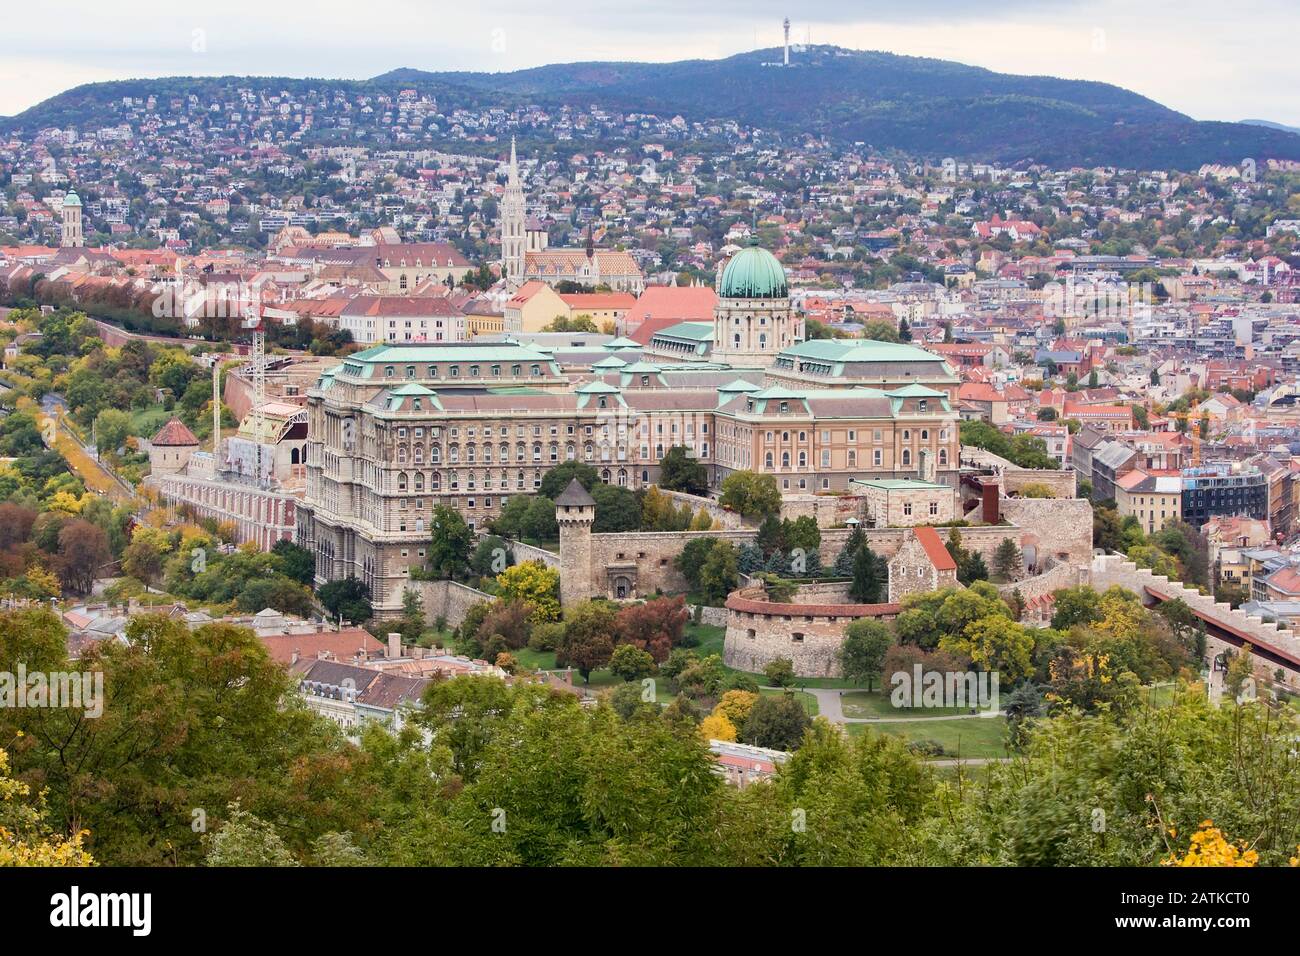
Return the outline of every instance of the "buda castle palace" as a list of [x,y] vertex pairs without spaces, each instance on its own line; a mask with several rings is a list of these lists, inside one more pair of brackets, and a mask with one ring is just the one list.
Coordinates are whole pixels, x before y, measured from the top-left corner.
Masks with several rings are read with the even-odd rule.
[[[784,494],[847,492],[852,481],[901,481],[956,487],[959,444],[955,398],[960,378],[942,358],[912,345],[857,339],[804,340],[803,320],[792,310],[785,270],[771,253],[753,244],[734,254],[719,273],[713,321],[680,322],[656,332],[647,345],[605,335],[518,334],[458,343],[386,343],[350,355],[324,373],[307,394],[306,498],[298,508],[297,541],[317,554],[317,582],[354,576],[368,584],[378,613],[397,612],[411,569],[425,564],[432,508],[451,505],[479,530],[513,495],[534,494],[545,471],[569,459],[592,464],[603,481],[637,489],[656,483],[665,451],[681,445],[704,466],[714,489],[735,469],[772,474]],[[622,253],[584,252],[575,272],[565,272],[574,250],[550,250],[523,222],[523,200],[512,146],[509,188],[502,212],[503,263],[507,277],[572,278],[618,287],[636,268]]]

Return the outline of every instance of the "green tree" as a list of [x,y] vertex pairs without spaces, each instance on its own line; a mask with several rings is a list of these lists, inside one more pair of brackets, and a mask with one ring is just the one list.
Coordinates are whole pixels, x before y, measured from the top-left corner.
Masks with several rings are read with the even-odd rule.
[[888,564],[884,558],[876,555],[865,541],[857,550],[853,565],[853,578],[848,595],[853,601],[864,604],[874,604],[881,603],[888,584]]
[[453,578],[467,567],[473,538],[472,533],[458,510],[443,505],[433,507],[430,523],[430,545],[428,555],[428,566],[438,577]]
[[723,506],[746,517],[761,519],[770,515],[779,515],[782,498],[773,475],[742,470],[732,472],[723,481],[721,487],[720,502]]
[[763,673],[771,686],[783,688],[790,686],[794,683],[795,675],[793,664],[790,658],[778,657],[770,661],[765,665]]
[[699,571],[699,587],[701,595],[707,602],[719,605],[737,585],[737,550],[731,543],[723,540],[716,540]]
[[575,477],[586,491],[591,492],[599,481],[598,471],[591,465],[577,460],[570,460],[557,465],[543,474],[538,492],[540,496],[554,501],[568,486]]
[[613,651],[609,660],[609,668],[611,673],[625,681],[635,681],[651,675],[655,670],[655,661],[648,652],[630,644],[619,644]]
[[690,454],[685,446],[674,446],[668,448],[660,462],[659,486],[667,490],[677,491],[695,495],[705,495],[708,491],[707,473],[703,464]]
[[778,695],[761,696],[754,704],[741,731],[741,741],[751,745],[774,749],[791,751],[799,747],[812,723],[803,706],[792,692]]
[[864,618],[853,621],[848,627],[838,653],[843,677],[856,683],[866,681],[869,693],[873,688],[873,680],[882,673],[886,653],[895,641],[888,626],[876,619]]
[[374,615],[370,599],[370,589],[365,583],[351,576],[341,579],[329,582],[317,589],[317,598],[332,618],[346,620],[358,625],[367,621]]
[[994,553],[994,568],[997,574],[1005,579],[1011,579],[1018,573],[1022,565],[1022,557],[1020,549],[1011,538],[1003,538]]
[[564,615],[565,633],[557,648],[556,661],[558,666],[573,666],[578,670],[585,682],[589,682],[591,672],[610,663],[614,650],[614,637],[616,626],[616,611],[608,602],[587,600],[567,609]]

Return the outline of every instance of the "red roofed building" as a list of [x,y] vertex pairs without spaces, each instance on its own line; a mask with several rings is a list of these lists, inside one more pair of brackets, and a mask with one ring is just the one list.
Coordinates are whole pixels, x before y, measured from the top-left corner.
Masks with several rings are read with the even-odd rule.
[[1064,405],[1062,418],[1074,419],[1085,425],[1090,425],[1096,429],[1109,432],[1133,430],[1134,426],[1133,410],[1126,406],[1102,405],[1085,405],[1067,400]]
[[193,452],[198,450],[200,443],[189,428],[178,419],[172,418],[160,428],[151,441],[149,451],[151,471],[154,474],[176,473],[184,471]]
[[898,603],[908,594],[928,592],[958,586],[956,562],[933,527],[917,525],[889,561],[889,602]]
[[652,336],[663,329],[687,321],[713,321],[714,312],[718,299],[716,292],[709,286],[650,286],[645,289],[625,318],[624,334],[642,345],[648,345]]

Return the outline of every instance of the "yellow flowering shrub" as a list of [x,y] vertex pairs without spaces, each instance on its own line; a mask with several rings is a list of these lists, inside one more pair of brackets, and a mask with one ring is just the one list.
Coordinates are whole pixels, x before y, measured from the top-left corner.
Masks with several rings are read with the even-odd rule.
[[[1244,843],[1234,844],[1227,840],[1219,828],[1213,826],[1212,821],[1207,820],[1202,822],[1197,832],[1192,835],[1190,845],[1186,854],[1180,857],[1175,853],[1163,862],[1166,866],[1191,867],[1254,867],[1258,861],[1258,854],[1253,850],[1247,849]],[[1171,836],[1176,836],[1176,831],[1170,830]]]

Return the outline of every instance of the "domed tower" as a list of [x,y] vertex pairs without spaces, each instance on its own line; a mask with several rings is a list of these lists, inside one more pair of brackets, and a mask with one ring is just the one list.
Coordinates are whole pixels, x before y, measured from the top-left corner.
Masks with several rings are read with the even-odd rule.
[[711,361],[737,366],[768,366],[780,351],[802,340],[799,320],[792,315],[787,281],[783,267],[773,254],[758,246],[756,237],[728,261],[722,272],[718,285],[719,300],[714,314],[714,342]]
[[70,190],[64,197],[61,210],[62,216],[61,247],[84,247],[84,239],[82,219],[82,202],[74,191]]
[[595,500],[575,477],[555,501],[560,537],[560,598],[563,608],[591,597],[591,536],[595,515]]

